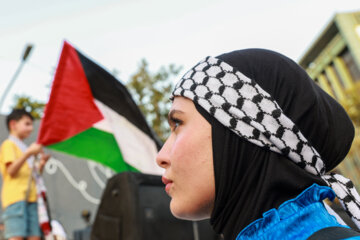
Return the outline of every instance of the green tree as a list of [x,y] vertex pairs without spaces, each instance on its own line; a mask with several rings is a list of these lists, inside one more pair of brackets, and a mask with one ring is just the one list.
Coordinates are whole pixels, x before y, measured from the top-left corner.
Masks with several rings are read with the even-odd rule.
[[137,70],[130,78],[127,84],[127,86],[135,101],[155,132],[163,142],[168,137],[170,130],[167,121],[167,115],[171,106],[171,102],[169,100],[173,86],[172,78],[178,75],[182,67],[171,64],[166,67],[161,67],[156,73],[151,73],[148,68],[148,64],[146,60],[142,59]]
[[15,96],[15,105],[12,107],[18,109],[18,108],[22,108],[29,112],[34,118],[35,119],[39,119],[42,117],[45,105],[45,103],[35,100],[28,96],[24,95],[18,96],[19,95]]

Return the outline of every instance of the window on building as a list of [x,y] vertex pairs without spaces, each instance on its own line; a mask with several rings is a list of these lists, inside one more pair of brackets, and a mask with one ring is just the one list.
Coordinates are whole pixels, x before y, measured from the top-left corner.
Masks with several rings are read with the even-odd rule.
[[335,67],[333,63],[332,62],[331,66],[334,71],[336,77],[340,83],[343,89],[344,87],[345,89],[344,79],[342,79],[339,73],[337,68]]
[[350,51],[346,48],[341,54],[340,56],[343,60],[345,64],[348,69],[351,76],[354,82],[360,82],[360,70],[355,61]]

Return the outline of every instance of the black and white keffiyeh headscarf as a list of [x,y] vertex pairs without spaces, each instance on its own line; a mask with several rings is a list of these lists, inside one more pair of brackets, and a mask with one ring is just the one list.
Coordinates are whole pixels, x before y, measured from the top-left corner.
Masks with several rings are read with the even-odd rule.
[[[302,169],[324,182],[333,189],[341,203],[356,225],[360,228],[360,197],[351,181],[341,175],[327,172],[337,165],[344,157],[348,151],[352,141],[354,131],[351,123],[343,109],[317,86],[297,64],[284,56],[270,51],[258,49],[250,49],[234,52],[216,57],[207,57],[186,73],[176,86],[173,92],[173,97],[182,96],[191,99],[197,107],[199,106],[224,126],[241,138],[262,148],[279,154],[289,159]],[[342,136],[338,139],[327,139],[339,136]],[[335,131],[331,128],[340,128]]]

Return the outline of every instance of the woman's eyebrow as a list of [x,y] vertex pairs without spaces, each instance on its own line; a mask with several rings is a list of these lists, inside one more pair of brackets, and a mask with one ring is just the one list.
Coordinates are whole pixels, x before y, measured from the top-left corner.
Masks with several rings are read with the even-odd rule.
[[170,125],[171,120],[173,117],[173,115],[178,113],[179,114],[185,113],[183,111],[174,109],[170,111],[168,115],[168,121]]

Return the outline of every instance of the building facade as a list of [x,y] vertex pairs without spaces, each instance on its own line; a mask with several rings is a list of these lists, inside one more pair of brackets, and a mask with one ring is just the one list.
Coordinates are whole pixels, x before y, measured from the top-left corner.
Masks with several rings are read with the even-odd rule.
[[358,190],[360,190],[360,11],[357,12],[336,14],[317,39],[313,43],[300,60],[299,63],[307,72],[313,80],[317,82],[326,92],[337,100],[345,109],[354,123],[355,129],[355,138],[350,151],[346,158],[337,168],[337,170],[353,180]]

